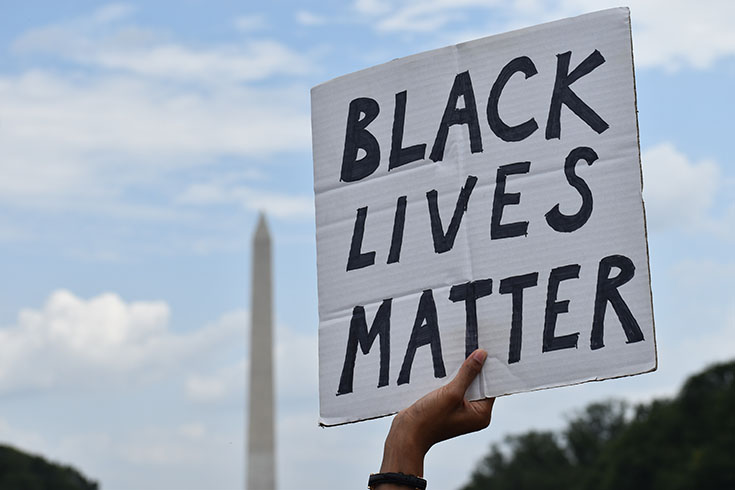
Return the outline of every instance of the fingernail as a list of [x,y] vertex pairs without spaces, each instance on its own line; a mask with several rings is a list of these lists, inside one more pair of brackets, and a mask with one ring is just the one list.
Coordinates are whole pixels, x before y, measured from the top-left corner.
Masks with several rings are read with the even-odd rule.
[[482,349],[478,349],[473,352],[472,356],[473,360],[477,361],[478,362],[482,365],[485,361],[487,356],[487,352]]

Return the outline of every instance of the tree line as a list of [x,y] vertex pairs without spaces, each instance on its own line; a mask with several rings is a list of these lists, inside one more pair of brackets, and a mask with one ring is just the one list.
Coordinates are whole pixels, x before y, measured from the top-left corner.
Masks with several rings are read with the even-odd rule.
[[689,378],[674,398],[657,400],[632,407],[619,399],[590,404],[578,413],[560,431],[532,431],[507,437],[503,444],[494,444],[479,463],[462,490],[540,490],[553,489],[576,490],[639,490],[735,489],[735,360],[713,366]]
[[98,490],[98,482],[89,480],[73,467],[50,462],[40,456],[29,454],[7,445],[0,445],[0,489],[25,490]]

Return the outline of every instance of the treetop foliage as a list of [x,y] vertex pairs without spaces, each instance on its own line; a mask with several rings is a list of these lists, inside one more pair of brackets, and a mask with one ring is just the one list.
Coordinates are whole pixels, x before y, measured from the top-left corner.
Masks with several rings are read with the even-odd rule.
[[88,480],[78,471],[70,466],[65,466],[50,462],[39,456],[28,454],[7,445],[0,445],[0,489],[25,490],[98,490],[98,483]]
[[572,418],[562,431],[534,431],[507,437],[504,443],[492,445],[488,454],[480,461],[463,490],[543,490],[548,489],[583,490],[636,490],[735,489],[735,361],[713,366],[687,380],[677,396],[631,407],[621,400],[611,400],[591,404]]

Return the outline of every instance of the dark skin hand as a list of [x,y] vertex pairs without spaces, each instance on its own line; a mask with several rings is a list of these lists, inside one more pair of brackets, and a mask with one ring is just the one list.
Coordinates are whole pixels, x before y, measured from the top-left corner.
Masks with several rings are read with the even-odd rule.
[[[429,449],[436,443],[458,436],[486,428],[490,422],[494,398],[472,401],[467,401],[464,396],[469,386],[481,370],[487,356],[485,350],[477,349],[464,362],[455,378],[450,382],[426,395],[407,408],[399,412],[395,417],[385,442],[383,459],[380,472],[398,472],[418,476],[423,476],[424,458]],[[390,484],[382,484],[374,487],[374,490],[407,490],[405,486]]]

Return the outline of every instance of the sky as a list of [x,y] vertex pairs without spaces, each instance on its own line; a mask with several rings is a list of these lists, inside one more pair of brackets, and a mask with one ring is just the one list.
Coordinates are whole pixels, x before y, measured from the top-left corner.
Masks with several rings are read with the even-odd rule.
[[[364,489],[369,473],[377,471],[390,418],[325,429],[318,428],[317,299],[309,88],[340,75],[422,51],[613,6],[605,0],[494,0],[246,2],[189,0],[121,3],[0,0],[0,345],[0,441],[76,467],[107,489],[232,489],[244,487],[245,382],[248,364],[250,240],[260,209],[267,213],[274,242],[275,276],[278,483],[281,489]],[[499,398],[490,429],[436,446],[427,456],[426,477],[432,488],[458,488],[492,443],[524,430],[557,428],[588,402],[617,397],[636,403],[674,394],[686,376],[714,362],[735,358],[735,258],[735,165],[730,148],[735,80],[735,3],[725,0],[630,1],[659,370],[647,375]]]

